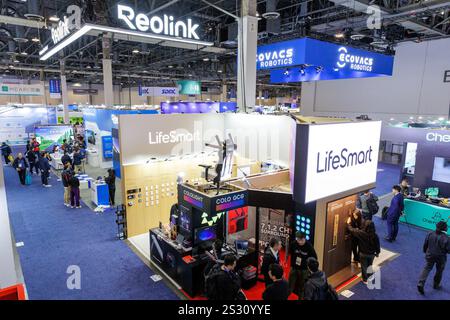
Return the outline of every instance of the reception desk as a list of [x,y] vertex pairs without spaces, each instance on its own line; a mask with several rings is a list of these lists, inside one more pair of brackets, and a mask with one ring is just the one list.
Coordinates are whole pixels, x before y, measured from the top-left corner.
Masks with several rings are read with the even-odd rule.
[[400,218],[400,221],[406,223],[426,229],[431,230],[435,230],[436,223],[442,220],[446,221],[450,216],[450,207],[442,205],[436,204],[424,200],[420,200],[404,199],[404,211],[405,215]]

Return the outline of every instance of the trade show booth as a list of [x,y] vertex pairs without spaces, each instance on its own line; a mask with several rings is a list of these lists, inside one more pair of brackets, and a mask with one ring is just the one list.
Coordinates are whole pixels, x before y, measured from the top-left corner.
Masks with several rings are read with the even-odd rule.
[[[223,244],[222,251],[235,254],[238,258],[238,269],[246,290],[256,290],[260,257],[270,238],[275,237],[283,241],[282,260],[288,262],[289,245],[296,231],[303,231],[315,247],[319,260],[331,283],[337,285],[349,279],[359,271],[351,266],[351,244],[346,232],[346,219],[356,207],[356,193],[375,187],[381,121],[352,122],[348,120],[240,114],[205,114],[195,115],[119,116],[119,139],[121,152],[123,201],[125,205],[128,239],[182,290],[192,297],[203,293],[204,270],[210,259],[210,251],[218,238]],[[147,247],[138,242],[147,241]]]
[[450,197],[450,130],[445,129],[427,128],[416,128],[384,126],[382,132],[381,140],[398,146],[400,157],[400,168],[398,180],[407,179],[409,183],[410,187],[408,198],[405,202],[405,216],[401,217],[401,221],[434,231],[436,223],[442,220],[447,221],[450,216],[450,207],[448,201],[448,197]]

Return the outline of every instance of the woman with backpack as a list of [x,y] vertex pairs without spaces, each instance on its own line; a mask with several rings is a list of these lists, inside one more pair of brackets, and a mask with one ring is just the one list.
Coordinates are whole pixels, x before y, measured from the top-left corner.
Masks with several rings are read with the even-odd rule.
[[353,228],[351,224],[351,217],[349,217],[347,221],[348,230],[352,235],[352,236],[357,238],[359,242],[360,258],[361,267],[362,271],[362,280],[365,284],[371,275],[368,270],[372,265],[375,257],[378,257],[380,250],[380,244],[378,235],[377,235],[374,223],[370,220],[365,220],[363,221],[361,229]]

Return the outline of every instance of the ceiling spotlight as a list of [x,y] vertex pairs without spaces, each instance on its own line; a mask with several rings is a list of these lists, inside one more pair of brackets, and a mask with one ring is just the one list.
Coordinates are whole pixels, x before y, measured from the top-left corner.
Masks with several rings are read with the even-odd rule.
[[204,60],[203,61],[207,62],[207,61],[211,60],[207,57],[206,57],[202,59]]
[[92,68],[89,64],[88,66],[87,64],[86,69],[91,69]]
[[40,39],[37,37],[33,37],[31,40],[31,41],[36,43],[40,42]]
[[25,56],[29,55],[28,54],[27,52],[21,52],[20,55]]
[[140,51],[137,49],[133,49],[132,52],[134,54],[138,54]]
[[287,68],[284,72],[284,75],[289,75],[289,71]]
[[60,18],[58,16],[54,15],[51,16],[47,19],[52,22],[59,22]]
[[318,66],[316,67],[315,68],[317,73],[318,73],[322,72],[324,68],[322,66]]
[[173,68],[173,65],[168,65],[168,68]]
[[79,83],[75,83],[74,82],[73,87],[80,87],[83,86]]
[[12,62],[16,63],[19,63],[19,60],[16,59]]
[[343,32],[339,32],[334,35],[336,39],[337,38],[340,39],[345,37],[345,34]]
[[364,38],[366,36],[362,34],[354,34],[356,35],[352,35],[349,37],[353,40],[360,40]]
[[224,72],[220,69],[216,71],[219,73],[220,73]]
[[300,72],[302,76],[305,75],[306,72],[304,67],[303,66],[300,68]]

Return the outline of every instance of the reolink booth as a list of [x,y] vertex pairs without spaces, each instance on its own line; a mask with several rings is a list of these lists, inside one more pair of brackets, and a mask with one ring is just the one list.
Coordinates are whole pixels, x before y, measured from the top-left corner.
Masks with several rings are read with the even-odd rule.
[[407,199],[405,199],[405,215],[401,217],[400,221],[431,230],[435,230],[436,223],[442,220],[448,221],[450,217],[450,206],[448,200],[450,196],[450,130],[446,129],[416,128],[384,126],[382,132],[382,141],[387,141],[401,146],[401,169],[399,172],[399,182],[404,178],[408,179],[411,189]]
[[189,115],[119,115],[119,137],[121,154],[123,201],[125,205],[128,240],[179,288],[189,297],[195,297],[202,293],[204,278],[203,274],[213,242],[218,238],[224,242],[223,250],[238,255],[238,268],[246,294],[251,300],[260,298],[262,284],[257,282],[261,253],[270,238],[277,237],[283,242],[282,260],[288,262],[289,244],[296,230],[305,232],[317,251],[320,263],[333,285],[341,284],[360,271],[351,267],[351,245],[346,233],[346,219],[355,208],[357,192],[375,187],[381,122],[374,121],[356,122],[351,120],[239,114],[193,114]]

